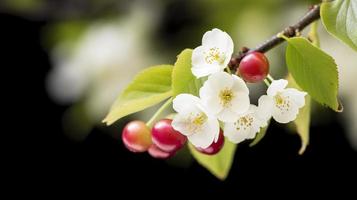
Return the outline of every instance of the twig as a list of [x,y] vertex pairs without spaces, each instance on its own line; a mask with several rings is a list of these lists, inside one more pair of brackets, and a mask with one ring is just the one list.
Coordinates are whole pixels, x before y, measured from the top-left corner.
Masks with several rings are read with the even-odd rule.
[[[233,56],[229,64],[229,67],[234,70],[238,67],[239,64],[243,57],[252,52],[256,51],[264,53],[275,47],[280,44],[285,40],[277,36],[278,34],[269,39],[256,47],[252,49],[248,49],[247,47],[243,47],[241,51],[236,55]],[[284,30],[280,32],[287,37],[293,37],[297,35],[307,26],[316,20],[320,18],[320,5],[315,5],[310,8],[310,9],[297,23],[284,29]]]

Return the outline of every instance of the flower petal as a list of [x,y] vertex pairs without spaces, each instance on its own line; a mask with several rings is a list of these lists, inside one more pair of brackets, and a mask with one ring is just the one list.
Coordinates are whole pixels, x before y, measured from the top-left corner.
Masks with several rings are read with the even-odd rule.
[[206,111],[211,114],[214,115],[218,113],[222,110],[222,105],[220,104],[220,100],[218,95],[217,94],[218,91],[216,92],[211,89],[210,85],[206,81],[204,85],[201,87],[200,91],[199,91],[202,103]]
[[208,79],[201,88],[200,91],[200,97],[202,101],[202,103],[205,107],[208,112],[214,115],[215,115],[222,111],[223,107],[219,96],[221,91],[222,90],[231,88],[233,83],[232,77],[227,73],[223,72],[217,72],[209,77]]
[[213,142],[216,137],[217,133],[219,136],[219,124],[217,120],[213,118],[209,118],[205,124],[202,127],[201,131],[200,131],[195,134],[190,135],[188,136],[188,140],[196,147],[206,148],[210,146]]
[[255,137],[255,135],[259,130],[260,132],[260,128],[263,127],[267,126],[267,122],[271,116],[271,114],[270,113],[269,118],[265,117],[266,118],[261,117],[260,114],[261,110],[258,109],[260,108],[256,106],[252,104],[251,104],[247,113],[251,113],[251,114],[254,118],[253,128],[258,131],[254,132],[254,136],[252,137]]
[[198,78],[204,77],[214,73],[224,70],[218,65],[212,65],[204,64],[206,65],[201,65],[193,66],[191,69],[193,75]]
[[280,92],[283,91],[286,86],[287,86],[288,82],[288,81],[284,79],[280,79],[278,80],[274,80],[268,88],[267,91],[267,95],[272,97],[276,95],[278,93],[276,92]]
[[258,108],[254,105],[250,105],[249,110],[245,113],[241,115],[232,122],[225,123],[224,132],[228,139],[233,142],[236,143],[240,142],[246,139],[251,139],[255,137],[257,132],[259,132],[261,127],[264,125],[264,121],[261,121],[256,115]]
[[273,98],[267,95],[263,95],[259,98],[258,102],[257,115],[260,119],[265,120],[267,121],[272,115],[274,103],[273,100]]
[[250,100],[248,94],[249,93],[241,92],[235,92],[234,95],[234,97],[231,102],[232,104],[233,105],[229,108],[232,109],[234,113],[240,114],[245,113],[249,108],[250,104]]
[[235,75],[232,75],[233,79],[233,86],[232,88],[234,91],[238,91],[243,92],[249,94],[249,90],[246,84],[242,79]]
[[230,51],[232,55],[233,51],[233,41],[231,37],[225,32],[222,31],[222,30],[215,28],[210,31],[207,31],[203,36],[202,41],[202,45],[204,46],[213,47],[217,47],[221,49],[223,51],[229,53]]
[[299,109],[295,102],[293,100],[292,102],[290,98],[289,99],[285,101],[289,101],[289,106],[287,107],[282,108],[275,104],[275,105],[273,108],[272,117],[273,115],[274,120],[280,123],[288,123],[296,119]]
[[303,107],[305,104],[305,97],[307,94],[306,92],[302,92],[296,89],[292,88],[288,88],[283,91],[283,95],[290,96],[291,99],[295,102],[298,107],[299,108]]
[[205,61],[204,56],[203,57],[205,50],[206,49],[202,46],[198,46],[200,47],[196,47],[193,51],[192,53],[191,60],[192,66],[199,66],[207,64]]
[[190,121],[188,120],[186,116],[178,113],[178,114],[175,115],[171,124],[174,130],[178,131],[184,135],[186,135],[187,136],[192,134],[191,130],[189,129],[190,125]]
[[173,101],[173,108],[176,112],[181,113],[187,114],[193,112],[200,112],[200,110],[197,105],[200,104],[200,99],[197,97],[190,94],[181,94],[177,96],[176,96],[174,100]]
[[232,122],[236,119],[238,115],[237,113],[232,110],[234,109],[228,108],[224,108],[222,111],[217,114],[217,118],[222,121],[225,122]]
[[234,124],[235,123],[225,123],[224,130],[224,136],[226,136],[228,140],[236,144],[241,142],[245,140],[247,137],[249,133],[249,130],[239,130],[239,132]]
[[211,75],[205,83],[205,84],[207,83],[211,89],[212,90],[216,92],[220,91],[220,90],[225,88],[230,89],[232,88],[234,82],[233,81],[232,76],[225,72],[218,72],[216,73]]

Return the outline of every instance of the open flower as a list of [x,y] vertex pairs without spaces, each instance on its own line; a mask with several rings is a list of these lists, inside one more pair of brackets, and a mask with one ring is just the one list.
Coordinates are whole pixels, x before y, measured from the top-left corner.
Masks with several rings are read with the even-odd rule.
[[202,41],[202,45],[194,49],[192,55],[192,73],[198,78],[206,76],[223,70],[228,64],[230,60],[233,53],[233,42],[231,38],[227,33],[215,28],[216,29],[206,32],[203,36]]
[[249,91],[244,81],[240,78],[235,75],[231,75],[227,73],[223,72],[217,72],[209,77],[200,90],[200,97],[204,106],[207,110],[209,112],[216,116],[218,119],[224,122],[231,122],[236,119],[238,115],[246,112],[249,108],[250,103],[249,96]]
[[292,121],[296,119],[298,112],[299,114],[299,109],[305,105],[305,95],[308,93],[299,91],[293,88],[285,88],[289,81],[282,79],[276,80],[272,82],[267,91],[267,95],[264,95],[259,98],[259,108],[265,111],[261,112],[273,117],[277,122],[282,123],[287,123]]
[[238,143],[243,141],[246,139],[253,139],[256,135],[257,132],[259,132],[261,127],[263,127],[267,126],[267,118],[265,118],[265,115],[260,115],[259,110],[256,105],[250,105],[249,110],[246,112],[238,116],[233,122],[225,123],[224,130],[224,134],[228,139],[229,140],[234,143]]
[[174,118],[172,124],[173,128],[183,134],[187,136],[188,140],[196,147],[206,148],[213,143],[213,141],[217,142],[219,135],[219,124],[217,119],[204,110],[199,98],[195,96],[188,94],[179,94],[173,101],[173,107],[177,114]]

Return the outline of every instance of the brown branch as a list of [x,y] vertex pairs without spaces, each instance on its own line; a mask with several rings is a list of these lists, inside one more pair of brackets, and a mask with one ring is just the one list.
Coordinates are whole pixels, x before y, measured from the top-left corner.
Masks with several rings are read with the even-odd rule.
[[[229,67],[234,70],[238,67],[239,64],[243,57],[252,52],[256,51],[264,53],[275,47],[280,44],[285,40],[277,36],[278,34],[269,39],[256,47],[252,49],[247,49],[249,48],[243,47],[242,50],[238,54],[233,56],[229,64]],[[287,37],[293,37],[300,33],[304,28],[316,20],[320,18],[320,5],[315,5],[310,8],[310,9],[297,23],[293,25],[286,28],[283,31],[279,32],[283,34]]]

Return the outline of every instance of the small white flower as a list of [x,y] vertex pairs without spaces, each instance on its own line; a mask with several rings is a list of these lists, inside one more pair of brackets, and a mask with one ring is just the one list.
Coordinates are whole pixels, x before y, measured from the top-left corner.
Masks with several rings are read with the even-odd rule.
[[233,42],[231,38],[227,33],[215,28],[216,29],[206,32],[203,36],[202,41],[202,45],[194,49],[192,55],[192,73],[198,78],[206,76],[221,71],[226,68],[230,60],[233,53]]
[[306,92],[302,92],[292,88],[285,88],[289,81],[282,79],[276,80],[272,82],[267,91],[267,95],[264,95],[259,98],[259,108],[262,109],[262,113],[264,113],[268,116],[269,115],[273,117],[277,122],[282,123],[287,123],[292,121],[296,119],[298,112],[299,114],[299,109],[305,105],[305,98]]
[[224,122],[231,122],[236,119],[237,116],[245,112],[249,109],[250,102],[249,97],[249,91],[244,81],[240,78],[235,75],[231,75],[227,73],[223,72],[217,72],[209,77],[200,90],[200,97],[204,106],[207,110],[209,112],[216,116],[220,120]]
[[267,118],[264,118],[260,115],[259,110],[256,105],[250,105],[249,110],[243,114],[239,115],[235,120],[234,122],[225,123],[224,130],[224,134],[228,139],[229,140],[234,143],[238,143],[243,141],[246,139],[253,139],[256,135],[257,132],[259,132],[261,127],[263,127],[267,126]]
[[210,145],[218,140],[219,132],[219,123],[217,119],[204,110],[199,98],[195,96],[188,94],[179,94],[173,101],[173,107],[177,114],[174,118],[172,124],[173,128],[183,134],[187,136],[188,140],[196,147],[206,148]]

